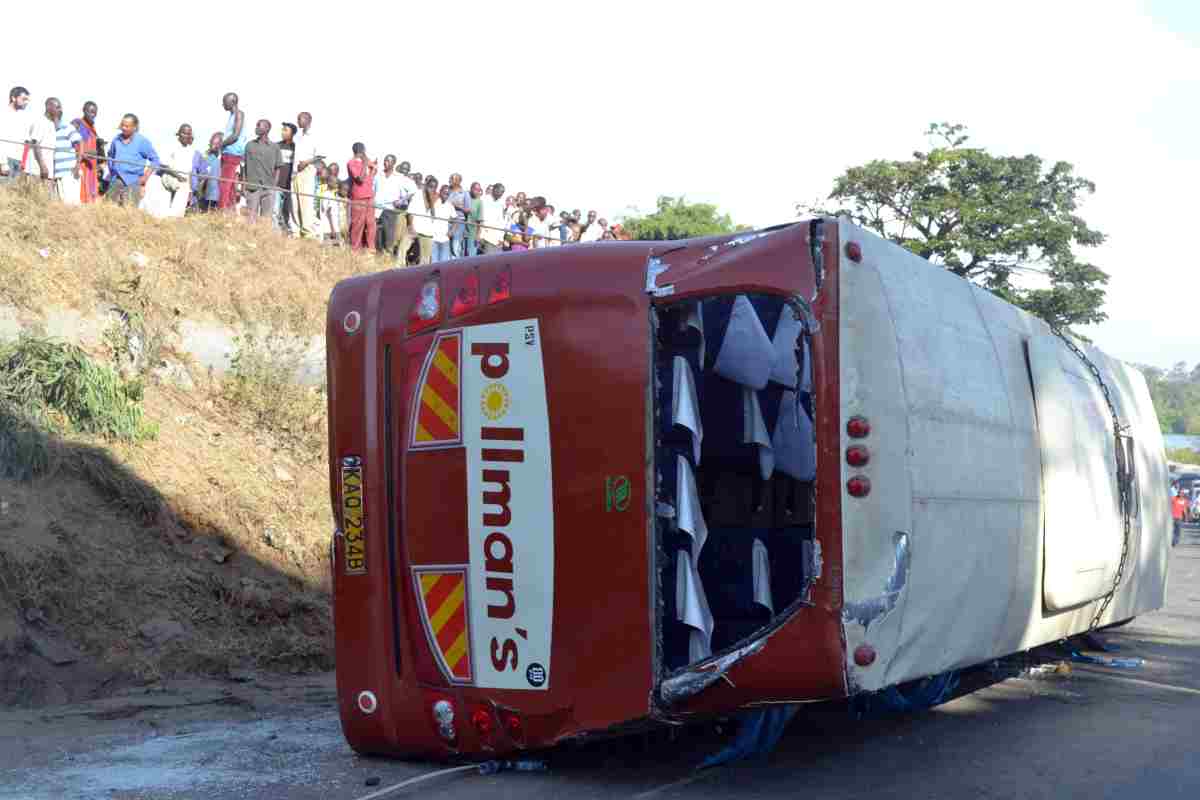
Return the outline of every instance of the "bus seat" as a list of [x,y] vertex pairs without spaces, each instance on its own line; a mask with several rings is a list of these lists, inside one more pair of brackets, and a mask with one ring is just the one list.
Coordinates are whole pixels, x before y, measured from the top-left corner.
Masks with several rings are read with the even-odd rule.
[[707,474],[733,472],[760,475],[765,481],[774,469],[769,427],[756,392],[712,373],[702,375],[700,392],[702,423],[708,434],[704,443],[703,457]]
[[[702,552],[708,535],[708,531],[689,454],[666,446],[659,450],[659,464],[664,465],[661,469],[659,499],[671,503],[674,511],[674,516],[671,527],[684,532],[691,537],[693,553],[697,556]],[[674,464],[673,470],[665,465]]]
[[676,620],[689,628],[688,649],[688,663],[693,663],[709,656],[712,652],[711,645],[714,622],[707,599],[705,589],[693,560],[687,550],[681,549],[676,552],[676,573],[675,590]]
[[681,621],[677,599],[677,560],[691,558],[687,551],[668,546],[661,573],[661,595],[663,606],[662,644],[663,648],[662,656],[667,669],[672,670],[685,666],[689,663],[690,628]]
[[710,537],[710,545],[700,557],[700,578],[705,588],[714,622],[712,646],[718,650],[734,643],[768,622],[775,606],[772,598],[770,558],[766,540],[770,535],[769,529],[739,527],[713,528]]
[[814,537],[812,525],[773,528],[768,535],[768,554],[770,566],[770,578],[771,594],[777,610],[782,611],[802,596],[815,576],[807,574],[807,565],[811,564]]
[[685,357],[677,355],[668,362],[669,366],[660,373],[658,406],[661,414],[659,429],[664,441],[692,447],[693,463],[700,464],[703,429],[693,367]]
[[794,391],[784,390],[780,399],[778,414],[775,421],[772,442],[776,469],[800,481],[811,482],[815,479],[816,456],[813,424]]
[[739,295],[732,299],[724,297],[705,301],[702,316],[708,358],[712,361],[711,368],[717,374],[730,380],[757,390],[763,388],[768,382],[774,363],[775,355],[771,340],[764,328],[754,307],[745,295]]

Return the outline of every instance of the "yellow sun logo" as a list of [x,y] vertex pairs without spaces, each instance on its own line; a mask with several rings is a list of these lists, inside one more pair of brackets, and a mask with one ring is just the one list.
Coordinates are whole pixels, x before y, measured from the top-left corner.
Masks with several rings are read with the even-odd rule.
[[492,421],[497,421],[507,414],[511,404],[510,394],[504,385],[497,383],[492,383],[484,387],[481,394],[481,409],[485,417]]

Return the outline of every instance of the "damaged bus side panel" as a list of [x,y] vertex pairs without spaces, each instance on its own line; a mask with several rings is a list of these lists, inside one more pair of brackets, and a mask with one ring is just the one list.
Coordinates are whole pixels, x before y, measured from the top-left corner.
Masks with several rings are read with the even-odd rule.
[[[859,444],[869,448],[869,463],[858,467],[839,459],[842,486],[857,477],[869,480],[868,495],[841,494],[844,546],[846,666],[851,691],[878,689],[1000,657],[1159,608],[1163,602],[1171,521],[1161,488],[1167,483],[1162,440],[1145,383],[1139,372],[1083,344],[1075,352],[1043,322],[949,272],[841,220],[838,233],[855,257],[840,252],[840,449]],[[846,426],[854,418],[869,420],[869,436],[856,440]],[[1114,404],[1108,408],[1102,382]]]

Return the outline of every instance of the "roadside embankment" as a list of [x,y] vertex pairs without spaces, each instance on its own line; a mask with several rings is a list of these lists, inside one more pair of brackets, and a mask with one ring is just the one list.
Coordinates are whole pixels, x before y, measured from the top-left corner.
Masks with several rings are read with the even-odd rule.
[[52,204],[29,189],[0,189],[0,704],[31,706],[86,699],[188,673],[225,676],[250,668],[297,672],[332,665],[327,573],[330,530],[322,334],[326,298],[337,279],[387,265],[217,216],[162,221],[130,209],[102,205],[79,208]]

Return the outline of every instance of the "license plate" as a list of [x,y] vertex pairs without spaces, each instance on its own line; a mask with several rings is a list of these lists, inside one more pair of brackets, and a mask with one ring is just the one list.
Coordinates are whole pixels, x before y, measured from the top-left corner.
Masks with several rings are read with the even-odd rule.
[[342,458],[341,477],[342,524],[344,547],[344,573],[349,574],[364,574],[367,570],[364,529],[364,497],[362,467],[362,459],[355,456]]

